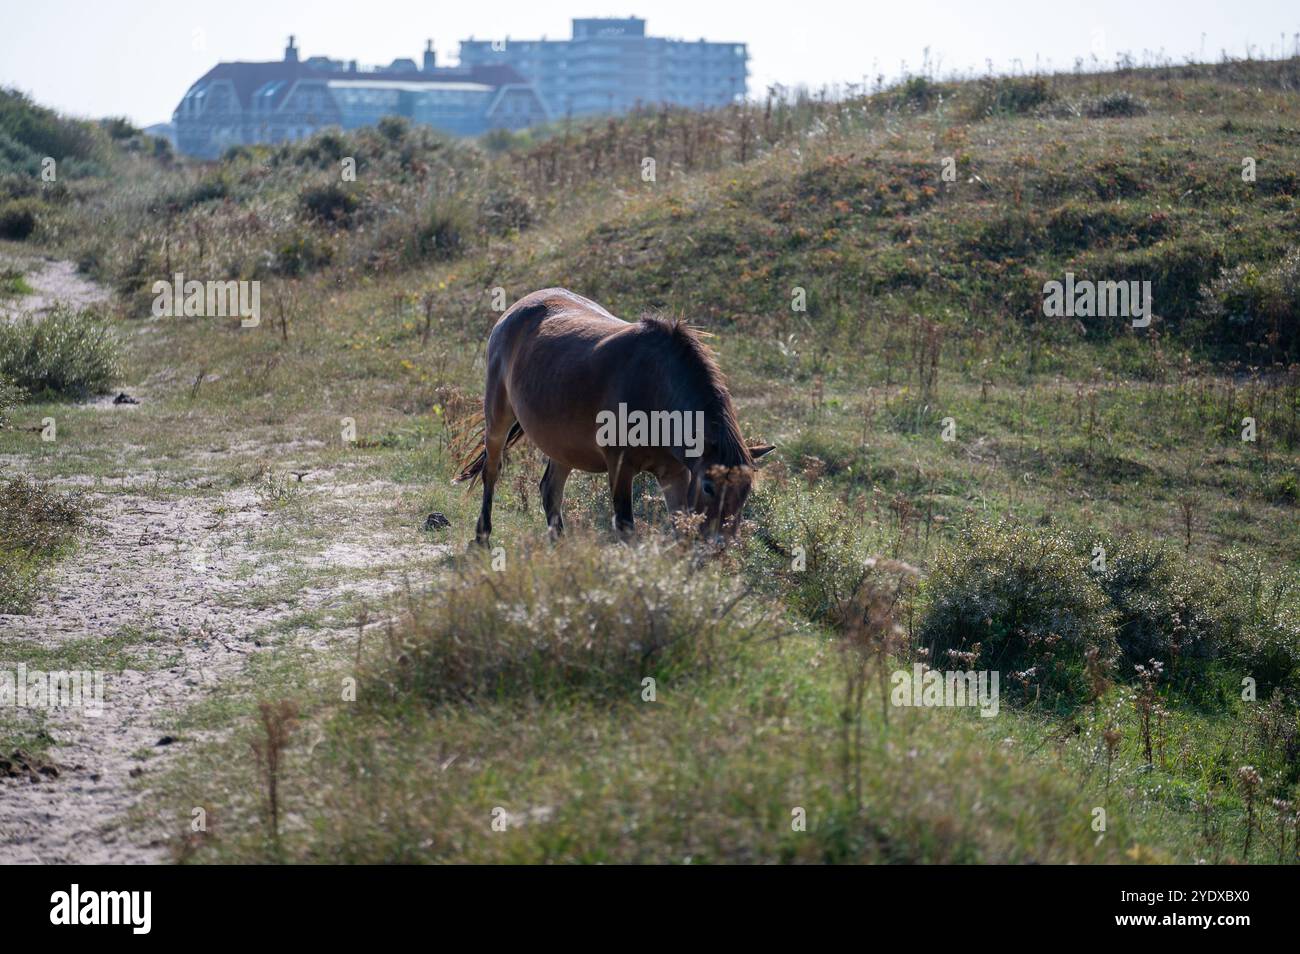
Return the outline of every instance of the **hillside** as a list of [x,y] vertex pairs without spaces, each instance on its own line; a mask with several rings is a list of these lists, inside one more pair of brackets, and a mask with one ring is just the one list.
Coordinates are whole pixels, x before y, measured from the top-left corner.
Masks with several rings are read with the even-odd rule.
[[[241,648],[216,685],[190,695],[173,679],[147,727],[186,743],[167,756],[145,751],[107,772],[143,768],[150,787],[132,798],[136,839],[159,833],[184,861],[1294,862],[1300,736],[1300,59],[942,83],[920,77],[865,97],[768,102],[718,113],[653,112],[467,143],[397,122],[277,148],[239,148],[213,164],[176,159],[133,131],[92,126],[57,188],[33,184],[33,158],[52,148],[25,117],[64,121],[11,98],[0,114],[0,252],[17,282],[42,254],[71,260],[114,294],[101,317],[77,319],[108,334],[121,368],[78,354],[81,391],[29,375],[0,435],[0,460],[55,488],[86,490],[88,509],[124,535],[132,507],[163,509],[176,546],[146,566],[178,594],[197,580],[199,609],[181,625],[117,609],[112,652],[0,637],[0,659],[55,661],[88,654],[111,670],[161,673],[226,639]],[[629,549],[612,541],[604,478],[574,478],[567,502],[571,538],[550,546],[536,493],[541,459],[526,446],[507,465],[494,532],[505,562],[468,550],[477,498],[447,483],[472,433],[495,301],[562,284],[630,319],[655,310],[709,330],[748,436],[774,441],[740,544],[709,554],[673,537],[651,481],[637,497],[643,542]],[[889,674],[918,662],[1002,673],[999,714],[889,705]],[[260,280],[263,320],[152,318],[153,283],[173,277]],[[1044,285],[1069,273],[1081,281],[1150,281],[1153,318],[1045,316]],[[64,765],[57,727],[0,721],[0,746]],[[112,389],[141,401],[127,408],[70,399]],[[57,590],[85,549],[39,570]],[[209,537],[208,577],[176,570]],[[47,445],[30,428],[51,415],[64,436]],[[0,339],[0,377],[22,342]],[[420,529],[431,510],[447,515],[450,529]],[[204,806],[208,830],[191,829],[192,806]],[[114,541],[90,535],[79,545],[99,553]]]

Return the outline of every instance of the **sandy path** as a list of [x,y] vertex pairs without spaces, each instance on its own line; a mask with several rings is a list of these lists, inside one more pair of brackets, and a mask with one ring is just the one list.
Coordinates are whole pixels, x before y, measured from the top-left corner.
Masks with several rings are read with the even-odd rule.
[[14,260],[0,255],[0,271],[15,265],[24,271],[23,277],[32,290],[32,294],[22,296],[0,297],[0,319],[11,320],[23,314],[41,314],[61,302],[79,308],[107,301],[107,293],[102,287],[79,274],[74,263],[63,260],[36,259]]
[[[169,857],[165,843],[137,843],[121,816],[148,795],[148,777],[194,739],[160,746],[181,709],[200,700],[222,681],[238,677],[257,634],[286,615],[337,602],[351,593],[378,600],[399,585],[402,566],[439,555],[440,548],[413,533],[396,541],[363,529],[375,526],[383,497],[347,494],[343,488],[319,488],[321,501],[350,497],[355,511],[342,526],[355,529],[356,540],[334,538],[321,553],[302,555],[312,568],[374,569],[374,577],[298,592],[292,605],[273,603],[265,608],[244,608],[245,597],[276,582],[274,571],[247,573],[247,561],[257,558],[257,537],[275,522],[253,491],[241,490],[214,497],[163,500],[126,493],[93,495],[101,532],[88,534],[80,551],[51,572],[45,587],[49,594],[30,616],[0,615],[0,635],[54,648],[70,640],[116,637],[126,627],[136,627],[151,640],[126,651],[155,658],[153,664],[107,675],[103,714],[95,718],[73,708],[46,709],[46,727],[57,741],[51,757],[61,768],[59,776],[34,783],[25,779],[0,780],[0,863],[109,863],[166,861]],[[143,761],[133,755],[145,748],[159,755]],[[312,632],[312,640],[331,638],[330,632]],[[14,668],[15,660],[0,659],[0,668]]]
[[[144,495],[149,476],[106,488],[77,475],[55,478],[53,484],[90,490],[94,529],[83,536],[79,550],[48,573],[41,588],[44,595],[31,615],[0,615],[0,671],[16,672],[18,662],[46,649],[56,654],[50,669],[107,670],[103,712],[94,718],[78,707],[45,708],[44,728],[56,741],[49,755],[58,775],[0,777],[0,863],[138,863],[170,860],[164,841],[144,842],[123,816],[138,805],[150,808],[149,778],[188,745],[202,744],[204,733],[180,733],[180,714],[224,684],[241,678],[247,657],[275,642],[267,630],[291,615],[343,605],[358,597],[375,606],[403,584],[407,566],[439,557],[445,551],[415,529],[394,535],[379,529],[400,488],[380,483],[346,484],[340,474],[317,470],[310,481],[294,487],[301,497],[292,510],[272,509],[256,488],[175,497]],[[23,313],[38,314],[61,301],[80,307],[108,298],[105,290],[78,275],[72,262],[30,258],[17,261],[0,256],[0,268],[18,264],[35,294],[0,300],[0,322]],[[304,513],[323,514],[340,531],[324,542],[307,540],[292,554],[277,549],[267,536],[295,528]],[[228,447],[220,456],[288,462],[308,446],[252,444]],[[309,569],[319,584],[277,593],[286,565]],[[304,634],[313,647],[328,648],[337,638],[355,639],[355,634],[316,628]],[[102,661],[104,640],[122,646],[132,669]],[[26,459],[7,454],[0,466],[6,472],[23,473]],[[98,665],[63,662],[70,646]],[[180,832],[182,819],[159,819],[160,831]],[[93,403],[107,413],[123,413],[107,398]]]

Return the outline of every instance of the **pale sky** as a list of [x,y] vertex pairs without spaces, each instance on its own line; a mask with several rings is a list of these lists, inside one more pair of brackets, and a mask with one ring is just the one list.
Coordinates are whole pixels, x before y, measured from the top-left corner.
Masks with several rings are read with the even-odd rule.
[[433,38],[440,65],[454,64],[461,38],[568,38],[571,16],[644,16],[650,35],[750,44],[750,96],[759,96],[770,83],[820,85],[856,83],[882,72],[888,80],[921,68],[926,47],[941,72],[983,70],[990,59],[996,71],[1071,68],[1076,57],[1113,64],[1117,52],[1164,54],[1172,58],[1218,59],[1220,52],[1269,56],[1294,51],[1300,29],[1300,4],[1294,0],[1113,0],[1061,3],[1050,0],[979,0],[975,2],[912,0],[657,0],[639,5],[633,0],[563,4],[540,0],[498,0],[452,4],[411,0],[0,0],[0,85],[19,87],[42,103],[81,117],[124,115],[141,126],[167,120],[189,84],[219,61],[280,59],[287,35],[295,33],[302,56],[323,55],[382,65],[397,57],[419,58],[426,38]]

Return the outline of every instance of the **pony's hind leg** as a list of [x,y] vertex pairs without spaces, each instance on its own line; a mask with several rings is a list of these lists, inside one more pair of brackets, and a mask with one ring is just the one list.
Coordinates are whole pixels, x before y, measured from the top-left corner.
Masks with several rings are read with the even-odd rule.
[[491,532],[491,517],[494,488],[499,473],[506,444],[512,428],[516,422],[516,417],[503,387],[498,387],[494,392],[490,386],[484,404],[485,426],[485,463],[482,471],[483,489],[483,498],[481,510],[476,527],[476,541],[479,545],[487,546]]
[[564,486],[572,469],[556,464],[554,460],[548,458],[539,488],[549,530],[555,537],[563,533],[563,520],[562,513]]

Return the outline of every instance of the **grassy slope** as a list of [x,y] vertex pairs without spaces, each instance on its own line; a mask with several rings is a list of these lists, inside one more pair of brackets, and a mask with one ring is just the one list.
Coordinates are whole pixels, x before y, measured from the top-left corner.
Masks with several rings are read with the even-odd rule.
[[[1052,80],[1057,103],[1074,104],[1124,88],[1150,104],[1147,115],[1098,119],[1019,115],[975,119],[988,95],[978,84],[890,94],[864,102],[708,119],[645,117],[505,153],[493,168],[534,205],[537,224],[518,233],[478,233],[463,254],[425,265],[363,258],[401,213],[344,233],[302,224],[294,210],[302,185],[330,175],[331,158],[265,165],[239,158],[218,172],[178,168],[128,175],[113,189],[73,184],[99,223],[87,236],[53,211],[42,237],[112,280],[138,318],[143,281],[177,268],[263,276],[267,316],[290,315],[251,332],[214,320],[132,325],[129,377],[152,396],[138,415],[115,417],[60,405],[65,443],[33,463],[38,473],[123,472],[146,464],[173,493],[245,479],[239,463],[198,455],[242,442],[324,441],[295,460],[396,482],[392,520],[414,526],[428,509],[447,512],[457,547],[467,536],[475,501],[443,484],[454,463],[446,447],[479,383],[493,287],[514,298],[536,287],[563,283],[629,316],[651,307],[691,316],[712,330],[749,433],[779,442],[787,474],[811,467],[872,546],[925,567],[963,519],[996,514],[1124,538],[1175,539],[1191,561],[1211,566],[1233,546],[1295,569],[1300,535],[1295,509],[1298,382],[1293,372],[1236,370],[1206,353],[1190,329],[1199,284],[1236,262],[1271,262],[1300,240],[1295,178],[1300,138],[1292,65]],[[198,804],[215,820],[207,837],[182,839],[187,857],[394,860],[1221,860],[1240,856],[1246,835],[1239,765],[1274,760],[1271,791],[1294,794],[1294,765],[1261,742],[1276,715],[1230,702],[1205,710],[1169,696],[1153,771],[1144,770],[1130,685],[1069,717],[1005,708],[999,717],[894,709],[886,726],[869,694],[861,749],[844,748],[840,660],[828,633],[789,614],[774,628],[791,636],[642,704],[633,679],[623,702],[544,696],[429,707],[410,695],[381,702],[340,703],[337,680],[351,665],[286,652],[256,662],[245,690],[196,721],[237,730],[170,780],[178,831]],[[1041,282],[1063,272],[1156,280],[1157,338],[1097,322],[1074,325],[1034,317]],[[278,843],[265,836],[262,781],[247,746],[257,695],[293,697],[322,745],[291,747],[281,781],[286,833]],[[536,499],[537,459],[519,454],[498,504],[497,538],[511,559],[549,560],[529,547],[544,531]],[[625,559],[601,534],[608,518],[601,480],[574,478],[568,500],[579,545]],[[380,159],[358,178],[368,208],[439,191]],[[331,246],[334,264],[296,278],[257,264],[288,241]],[[159,202],[217,177],[232,183],[222,205]],[[1237,441],[1237,421],[1248,413],[1262,421],[1259,443]],[[362,447],[338,446],[338,418],[355,417]],[[476,196],[480,160],[451,157],[452,168],[474,168],[462,191]],[[1260,161],[1253,189],[1239,180],[1241,155]],[[658,182],[641,181],[640,156],[659,156]],[[1099,733],[1110,724],[1122,735],[1109,763]],[[1256,832],[1250,859],[1272,861],[1276,850]],[[516,817],[509,834],[490,829],[496,806]],[[844,766],[861,762],[864,791],[855,797]],[[1110,810],[1105,838],[1089,828],[1096,806]],[[789,310],[794,286],[808,290],[807,314]],[[955,418],[958,441],[937,440],[941,418]],[[942,157],[957,158],[959,181],[940,180]],[[790,831],[792,808],[808,810],[808,832]],[[2,433],[0,452],[21,451],[25,437]],[[653,501],[641,515],[663,523]]]

